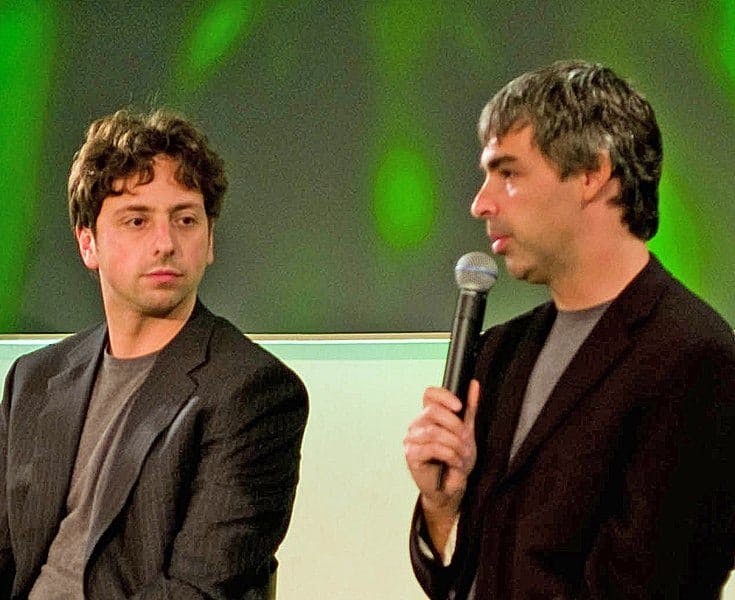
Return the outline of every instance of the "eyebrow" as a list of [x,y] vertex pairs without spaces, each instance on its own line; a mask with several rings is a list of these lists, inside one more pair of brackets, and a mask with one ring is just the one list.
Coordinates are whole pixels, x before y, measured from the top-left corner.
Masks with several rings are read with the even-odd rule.
[[[137,212],[149,213],[154,211],[149,205],[137,204],[132,203],[118,208],[114,213]],[[168,213],[171,214],[184,210],[201,208],[205,211],[203,204],[195,202],[180,202],[169,208]]]
[[481,156],[479,167],[481,171],[487,170],[488,171],[492,171],[496,170],[505,164],[517,162],[518,158],[512,155],[503,155],[494,158],[484,164]]

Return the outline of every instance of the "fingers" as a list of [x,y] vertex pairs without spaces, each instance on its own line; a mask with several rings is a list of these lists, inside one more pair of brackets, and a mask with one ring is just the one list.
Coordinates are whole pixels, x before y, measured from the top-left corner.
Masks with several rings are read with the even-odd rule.
[[470,385],[467,409],[463,420],[454,412],[461,408],[461,403],[458,398],[444,388],[428,387],[424,394],[424,410],[410,425],[404,440],[404,447],[407,460],[414,468],[424,463],[435,463],[441,461],[452,467],[465,471],[474,461],[475,450],[474,435],[474,421],[477,410],[479,393],[479,383],[473,380]]
[[424,408],[431,404],[438,404],[445,407],[450,411],[456,413],[461,409],[462,405],[461,401],[453,394],[445,388],[437,387],[427,387],[424,393],[423,400]]
[[472,456],[463,448],[459,448],[434,441],[429,441],[422,443],[408,441],[404,443],[407,462],[410,468],[418,468],[430,463],[434,469],[438,467],[438,462],[442,462],[454,468],[463,470]]
[[460,467],[462,463],[465,443],[463,434],[463,426],[457,417],[450,412],[448,417],[459,423],[459,428],[452,422],[452,430],[431,419],[431,414],[422,413],[419,418],[412,422],[404,439],[404,446],[407,458],[413,462],[427,462],[440,460],[454,466]]

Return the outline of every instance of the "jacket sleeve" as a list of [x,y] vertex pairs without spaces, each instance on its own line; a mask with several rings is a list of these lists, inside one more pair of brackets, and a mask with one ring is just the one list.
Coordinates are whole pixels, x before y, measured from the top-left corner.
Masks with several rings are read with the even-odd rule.
[[[468,490],[463,500],[455,550],[449,565],[445,566],[438,551],[433,546],[425,524],[420,502],[416,502],[411,524],[409,539],[409,549],[412,566],[416,578],[424,591],[431,600],[445,600],[449,598],[459,598],[468,591],[474,579],[474,568],[468,556],[474,549],[470,548],[472,541],[463,533],[468,527],[463,527],[462,514],[466,508],[469,493],[481,469],[478,462],[468,484]],[[497,365],[493,372],[502,373],[511,355],[507,348],[515,341],[507,327],[498,326],[483,332],[478,343],[476,359],[475,378],[480,378],[490,364]],[[491,403],[485,400],[487,391],[483,389],[483,397],[476,419],[476,428],[477,440],[483,440],[486,434],[489,407]],[[482,458],[478,452],[478,461]]]
[[735,507],[735,344],[722,343],[683,356],[678,372],[671,373],[670,384],[641,416],[632,454],[622,470],[620,492],[612,495],[607,518],[601,525],[585,566],[585,589],[582,595],[588,598],[718,598],[721,585],[733,565]]
[[14,363],[6,378],[0,412],[0,599],[10,598],[11,591],[15,573],[15,565],[10,535],[8,516],[8,506],[6,474],[7,456],[7,445],[11,390],[15,369]]
[[459,561],[453,559],[449,565],[445,566],[438,552],[433,546],[430,536],[426,527],[420,504],[417,500],[412,520],[409,541],[409,547],[412,566],[417,579],[430,600],[446,600],[452,593],[456,593],[455,587],[458,583],[459,567]]
[[132,597],[141,600],[172,598],[267,599],[268,579],[275,566],[274,553],[285,535],[291,515],[299,471],[300,449],[307,413],[307,393],[299,379],[280,363],[273,361],[250,375],[232,397],[219,403],[204,425],[200,458],[184,519],[175,539],[168,570]]

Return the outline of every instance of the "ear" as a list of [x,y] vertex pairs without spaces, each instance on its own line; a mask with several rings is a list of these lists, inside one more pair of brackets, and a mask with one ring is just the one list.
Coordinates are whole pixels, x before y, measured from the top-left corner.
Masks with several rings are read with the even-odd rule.
[[601,150],[598,155],[598,166],[594,169],[584,172],[582,181],[583,191],[583,204],[588,204],[592,202],[601,200],[606,202],[618,196],[620,192],[620,183],[617,178],[612,178],[612,166],[610,156],[608,150]]
[[211,265],[214,261],[214,248],[213,250],[214,236],[213,232],[214,226],[214,222],[210,220],[209,225],[208,238],[207,261],[207,265]]
[[90,228],[77,226],[75,230],[75,234],[77,241],[81,257],[86,267],[91,270],[97,270],[99,266],[97,256],[96,241],[93,233]]

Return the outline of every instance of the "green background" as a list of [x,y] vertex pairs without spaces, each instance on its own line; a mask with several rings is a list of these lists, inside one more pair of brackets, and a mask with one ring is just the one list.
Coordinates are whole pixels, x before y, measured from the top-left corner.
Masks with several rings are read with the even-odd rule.
[[[0,229],[0,332],[70,332],[87,326],[102,318],[97,286],[81,266],[67,222],[65,191],[68,167],[90,121],[126,105],[141,109],[162,105],[181,110],[204,129],[227,163],[231,186],[216,233],[216,259],[200,290],[205,302],[248,332],[446,331],[456,299],[451,267],[464,251],[488,249],[481,224],[470,219],[467,208],[478,186],[476,122],[481,107],[501,85],[521,72],[556,59],[577,57],[606,63],[633,81],[653,103],[664,135],[665,153],[660,232],[650,246],[673,272],[735,324],[734,272],[735,209],[731,160],[735,136],[735,2],[471,2],[423,1],[344,2],[237,0],[116,3],[77,1],[0,2],[0,150],[2,213]],[[545,291],[502,276],[489,301],[487,324],[503,320],[545,299]]]

